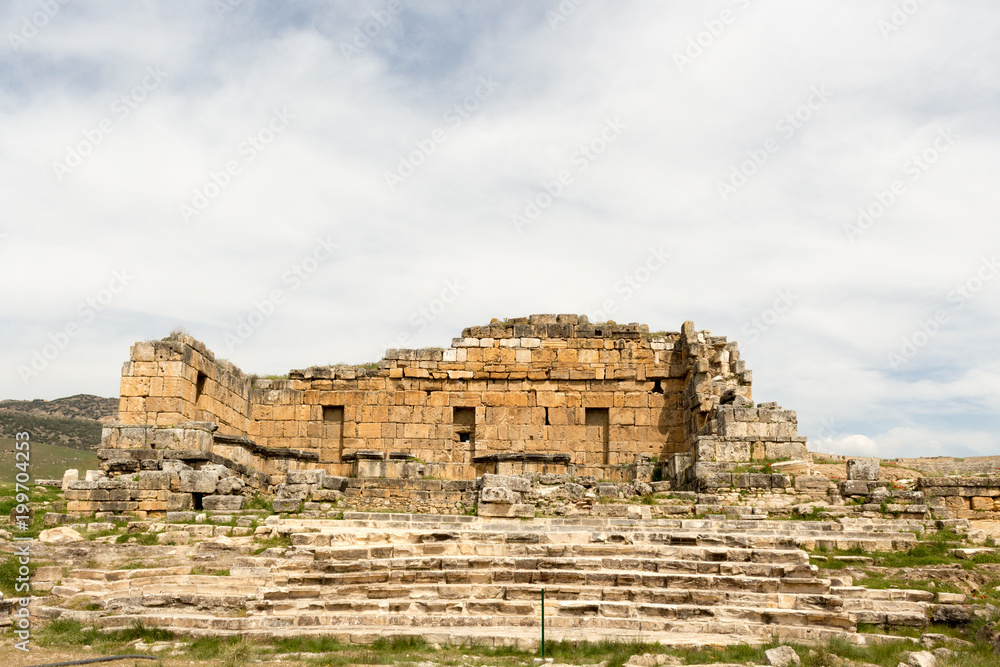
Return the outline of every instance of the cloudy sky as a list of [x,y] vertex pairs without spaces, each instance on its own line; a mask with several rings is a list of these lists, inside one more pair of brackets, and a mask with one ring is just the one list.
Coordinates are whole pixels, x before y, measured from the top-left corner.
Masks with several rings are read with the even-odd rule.
[[28,0],[0,4],[0,230],[2,398],[55,398],[80,392],[114,396],[130,344],[182,327],[248,372],[279,373],[311,365],[378,360],[387,347],[446,346],[466,326],[533,313],[579,313],[676,332],[684,321],[738,341],[754,377],[754,398],[795,409],[813,450],[885,456],[1000,454],[1000,358],[997,354],[1000,136],[1000,7],[995,2],[724,0],[694,3],[566,1],[375,2],[123,2]]

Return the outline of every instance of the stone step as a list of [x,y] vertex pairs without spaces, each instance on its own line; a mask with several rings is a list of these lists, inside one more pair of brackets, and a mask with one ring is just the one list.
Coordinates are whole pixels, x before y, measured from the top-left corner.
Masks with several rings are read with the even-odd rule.
[[643,543],[682,546],[724,547],[758,549],[848,549],[859,548],[869,551],[910,550],[917,542],[916,534],[903,532],[889,533],[876,533],[857,531],[843,531],[835,532],[819,530],[790,532],[760,531],[744,531],[734,534],[710,532],[699,532],[639,530],[628,532],[600,533],[585,533],[577,531],[549,533],[522,530],[515,533],[499,531],[475,530],[441,530],[384,532],[337,530],[327,528],[304,532],[293,526],[260,527],[261,534],[270,531],[289,535],[293,546],[345,546],[350,544],[395,545],[402,543],[451,542],[466,544],[492,543],[507,544],[573,544],[602,543],[627,545]]
[[[302,600],[350,603],[354,602],[387,601],[396,604],[419,602],[449,604],[471,599],[491,600],[510,603],[525,602],[540,607],[540,587],[531,585],[413,585],[387,584],[355,586],[280,586],[261,590],[261,596],[265,601]],[[765,608],[812,609],[838,610],[844,605],[843,600],[837,596],[818,594],[798,594],[763,592],[752,590],[723,590],[692,588],[655,589],[651,588],[606,588],[591,586],[546,586],[546,600],[555,602],[591,602],[713,605],[726,603]]]
[[829,594],[829,580],[812,577],[792,578],[757,577],[745,575],[658,573],[607,570],[590,572],[568,570],[502,569],[426,569],[418,570],[288,573],[281,577],[275,576],[270,581],[280,585],[368,585],[392,583],[401,584],[501,584],[505,583],[546,585],[639,586],[651,588],[673,588],[739,590],[809,594]]
[[[609,617],[596,615],[601,611],[593,611],[593,605],[581,605],[575,613],[546,615],[546,629],[561,629],[616,630],[622,632],[682,632],[731,633],[749,636],[768,636],[779,626],[783,628],[803,627],[814,631],[822,629],[852,632],[855,623],[845,615],[818,611],[766,610],[670,605],[642,605],[645,618]],[[381,609],[367,613],[342,613],[313,610],[309,613],[275,614],[255,614],[242,617],[220,617],[203,614],[185,614],[173,611],[167,614],[144,614],[140,616],[147,626],[243,631],[295,627],[321,627],[345,629],[355,626],[390,628],[478,628],[491,627],[502,633],[505,628],[536,628],[540,619],[530,616],[498,616],[492,613],[481,615],[441,615],[432,613],[404,614]],[[107,616],[99,620],[106,627],[121,627],[134,623],[135,615]]]
[[868,589],[862,586],[831,586],[831,592],[842,597],[846,600],[861,598],[868,600],[875,600],[899,602],[912,602],[929,603],[934,601],[935,593],[927,591],[910,589]]
[[[326,546],[323,539],[311,539],[305,548],[315,554],[317,559],[351,561],[422,556],[459,556],[560,557],[621,557],[694,561],[809,565],[808,555],[799,550],[753,549],[729,547],[699,547],[643,544],[629,545],[573,544],[537,545],[451,542],[374,546]],[[306,537],[323,537],[312,533]],[[291,553],[300,553],[299,549]]]

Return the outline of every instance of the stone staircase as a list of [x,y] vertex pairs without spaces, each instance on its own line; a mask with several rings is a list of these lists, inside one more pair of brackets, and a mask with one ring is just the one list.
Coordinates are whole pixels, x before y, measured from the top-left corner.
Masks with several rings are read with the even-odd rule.
[[[833,586],[811,565],[803,547],[908,549],[917,538],[897,525],[849,522],[777,521],[562,519],[511,520],[456,516],[348,513],[343,520],[270,518],[257,529],[258,537],[287,536],[290,547],[270,548],[258,555],[234,554],[213,561],[212,567],[230,565],[228,576],[190,575],[191,564],[130,570],[74,569],[52,592],[73,604],[42,608],[43,615],[66,615],[107,627],[125,627],[137,621],[187,634],[333,635],[352,642],[368,642],[385,635],[420,635],[433,642],[538,645],[542,607],[540,591],[545,590],[546,637],[555,640],[637,640],[676,644],[759,642],[775,638],[811,641],[855,636],[857,618],[852,610],[877,612],[860,587]],[[234,544],[249,543],[250,537],[237,537]]]

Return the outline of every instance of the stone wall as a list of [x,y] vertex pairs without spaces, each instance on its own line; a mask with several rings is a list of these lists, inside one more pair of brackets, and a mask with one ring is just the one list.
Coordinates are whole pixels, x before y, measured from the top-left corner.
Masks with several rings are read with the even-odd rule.
[[[575,472],[610,479],[639,459],[692,451],[700,438],[745,448],[782,449],[777,443],[800,443],[792,412],[759,408],[751,415],[729,408],[715,413],[721,404],[750,405],[752,379],[733,342],[696,330],[689,321],[679,333],[650,333],[646,325],[591,324],[578,315],[535,315],[466,329],[448,349],[389,350],[376,367],[325,366],[291,372],[286,380],[254,380],[189,336],[135,344],[123,371],[119,426],[106,430],[104,448],[154,446],[149,427],[167,427],[186,422],[213,422],[219,427],[208,448],[248,467],[272,466],[270,473],[303,468],[321,468],[332,474],[351,475],[357,473],[359,451],[382,452],[388,461],[395,455],[425,463],[448,465],[448,477],[470,479],[482,473],[475,461],[506,454],[568,454]],[[252,447],[310,454],[314,459],[254,457]],[[144,442],[123,436],[124,429],[142,427]]]
[[949,518],[966,519],[1000,520],[1000,477],[922,477],[917,480],[919,488],[928,499],[928,504],[938,512],[946,511]]

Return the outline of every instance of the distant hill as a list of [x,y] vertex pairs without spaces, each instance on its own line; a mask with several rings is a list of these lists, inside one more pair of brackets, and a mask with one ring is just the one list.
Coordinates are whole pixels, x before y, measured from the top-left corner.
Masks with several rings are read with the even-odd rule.
[[78,449],[95,449],[99,446],[103,424],[117,419],[118,409],[118,399],[83,394],[48,401],[40,399],[30,401],[8,400],[0,401],[0,437],[13,437],[18,431],[28,431],[33,442]]
[[48,401],[41,399],[37,399],[29,401],[7,400],[0,401],[0,410],[6,410],[59,417],[78,418],[98,421],[106,417],[113,419],[117,418],[119,404],[119,398],[107,398],[86,394],[78,394],[73,396]]

